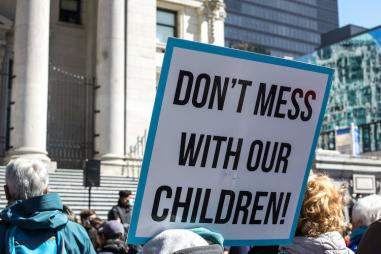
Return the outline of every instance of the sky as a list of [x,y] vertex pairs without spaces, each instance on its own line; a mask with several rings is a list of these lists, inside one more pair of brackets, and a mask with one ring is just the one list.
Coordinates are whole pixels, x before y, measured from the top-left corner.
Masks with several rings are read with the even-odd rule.
[[348,24],[352,24],[365,27],[366,28],[372,28],[376,26],[381,25],[381,0],[338,0],[339,14],[339,23],[340,27],[344,26]]

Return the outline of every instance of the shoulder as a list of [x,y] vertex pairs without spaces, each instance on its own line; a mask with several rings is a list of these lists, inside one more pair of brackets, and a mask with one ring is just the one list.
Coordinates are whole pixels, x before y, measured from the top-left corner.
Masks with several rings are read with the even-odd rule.
[[63,235],[65,243],[65,249],[66,247],[68,253],[81,253],[85,254],[92,253],[90,254],[95,253],[88,235],[85,229],[80,225],[71,221],[67,221],[69,222],[60,230]]
[[346,245],[344,239],[340,233],[336,231],[331,231],[333,232],[328,232],[321,235],[318,238],[325,250],[329,250],[334,251],[332,250],[339,251],[342,253],[353,254],[353,253]]
[[361,254],[373,254],[371,250],[376,250],[381,248],[381,220],[377,220],[379,221],[374,222],[370,225],[368,229],[363,236],[358,247],[358,249],[356,253]]
[[350,254],[354,254],[351,250],[347,248],[343,239],[339,232],[329,232],[321,235],[317,237],[295,237],[293,242],[294,243],[288,246],[282,246],[279,253],[310,253],[308,254],[317,253],[331,253]]
[[113,212],[117,212],[118,210],[118,206],[117,205],[113,206],[110,210],[110,212],[113,211]]
[[116,216],[117,216],[118,212],[119,214],[118,206],[116,205],[114,206],[109,210],[108,215],[108,220],[110,220]]
[[86,231],[83,226],[77,223],[70,221],[68,221],[68,222],[64,228],[63,227],[64,232],[69,234],[72,233],[73,235],[80,236],[85,235],[86,237]]
[[364,234],[362,239],[365,239],[370,238],[374,240],[378,239],[377,240],[377,242],[380,242],[381,238],[381,220],[377,220],[379,221],[374,222],[369,226],[367,230]]
[[344,239],[340,233],[336,231],[334,231],[330,232],[324,233],[319,236],[315,238],[320,244],[325,245],[326,245],[326,248],[331,248],[336,249],[340,248],[345,248],[346,246]]
[[381,233],[381,219],[379,220],[378,220],[372,223],[369,227],[367,231],[367,232],[369,231],[373,231],[379,233]]

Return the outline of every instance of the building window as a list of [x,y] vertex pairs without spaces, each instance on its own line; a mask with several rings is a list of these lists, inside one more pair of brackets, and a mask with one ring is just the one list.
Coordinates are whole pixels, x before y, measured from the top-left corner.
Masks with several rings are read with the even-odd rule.
[[81,24],[81,0],[60,0],[60,2],[59,21],[75,24]]
[[156,41],[160,43],[166,43],[169,36],[170,37],[176,37],[177,33],[177,24],[176,26],[177,20],[177,13],[173,11],[170,11],[161,9],[157,9],[157,19],[156,30],[157,28],[156,37]]

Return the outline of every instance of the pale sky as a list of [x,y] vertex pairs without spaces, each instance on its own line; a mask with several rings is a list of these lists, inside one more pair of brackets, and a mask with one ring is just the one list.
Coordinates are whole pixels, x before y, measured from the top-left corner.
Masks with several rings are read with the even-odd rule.
[[366,28],[372,28],[381,25],[381,0],[338,0],[339,14],[339,25],[340,27],[344,26],[348,24],[352,24],[365,27]]

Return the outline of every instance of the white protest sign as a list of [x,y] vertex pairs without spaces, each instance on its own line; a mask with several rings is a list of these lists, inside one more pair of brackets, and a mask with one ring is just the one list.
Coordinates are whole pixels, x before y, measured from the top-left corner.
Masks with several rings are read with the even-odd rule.
[[241,51],[175,39],[169,39],[166,51],[148,137],[132,220],[128,238],[130,243],[144,243],[164,229],[204,227],[224,235],[226,245],[254,245],[287,244],[292,241],[307,179],[312,161],[327,101],[333,71],[327,68]]

